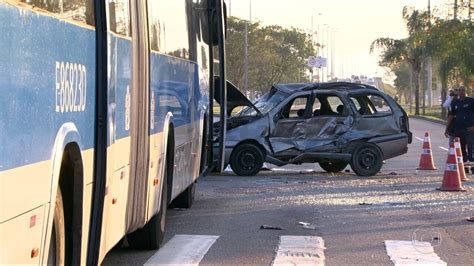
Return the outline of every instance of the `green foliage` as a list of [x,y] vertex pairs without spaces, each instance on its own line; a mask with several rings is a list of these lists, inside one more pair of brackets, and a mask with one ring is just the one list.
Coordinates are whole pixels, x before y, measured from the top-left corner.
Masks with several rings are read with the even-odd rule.
[[404,39],[378,38],[371,45],[370,49],[372,53],[376,47],[383,50],[379,63],[382,66],[387,66],[393,69],[398,65],[402,63],[409,63],[413,72],[413,79],[415,86],[415,114],[419,115],[419,104],[420,73],[427,41],[429,37],[429,21],[427,12],[422,12],[405,7],[403,10],[403,17],[406,23],[407,29],[409,34],[408,38]]
[[439,59],[440,63],[440,73],[441,80],[447,83],[450,79],[454,84],[458,81],[467,81],[472,74],[474,74],[474,65],[473,61],[474,55],[474,25],[468,21],[450,20],[436,19],[430,33],[430,41],[429,50],[432,55]]
[[303,82],[308,81],[307,73],[307,58],[312,55],[315,55],[315,48],[309,35],[300,30],[294,28],[288,29],[276,25],[263,27],[259,22],[251,23],[231,16],[228,21],[228,33],[226,41],[227,67],[228,78],[240,88],[244,90],[245,66],[244,50],[245,24],[248,23],[248,27],[249,89],[260,94],[267,92],[273,83],[286,82]]

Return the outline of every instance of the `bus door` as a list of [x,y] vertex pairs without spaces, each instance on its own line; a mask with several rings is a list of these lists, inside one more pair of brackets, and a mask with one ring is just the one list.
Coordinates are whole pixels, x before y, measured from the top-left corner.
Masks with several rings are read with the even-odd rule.
[[108,88],[107,111],[107,155],[106,178],[101,243],[101,254],[117,243],[127,232],[132,231],[140,227],[145,223],[146,192],[148,165],[148,94],[147,85],[148,65],[147,52],[143,29],[138,24],[139,13],[141,1],[119,0],[107,0],[106,10],[108,14],[107,29],[107,83]]

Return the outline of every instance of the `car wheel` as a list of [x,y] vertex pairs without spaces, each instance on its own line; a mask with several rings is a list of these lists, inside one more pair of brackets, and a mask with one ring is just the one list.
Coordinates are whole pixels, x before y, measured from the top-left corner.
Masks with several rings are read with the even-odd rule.
[[233,152],[231,156],[230,163],[232,169],[237,175],[242,176],[253,176],[257,174],[261,169],[263,165],[264,159],[263,153],[256,145],[252,144],[243,144],[236,147]]
[[348,164],[348,162],[320,162],[319,164],[321,168],[330,173],[336,173],[340,172],[345,169]]
[[383,156],[381,152],[378,147],[374,144],[370,143],[362,143],[354,150],[350,164],[352,169],[357,175],[362,176],[371,176],[377,174],[380,170],[382,166],[383,162]]

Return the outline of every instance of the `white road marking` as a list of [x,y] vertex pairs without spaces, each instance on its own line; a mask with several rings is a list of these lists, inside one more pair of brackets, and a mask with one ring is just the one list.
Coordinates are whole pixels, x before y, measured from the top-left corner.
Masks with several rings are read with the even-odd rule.
[[220,236],[206,235],[176,235],[168,242],[145,263],[145,265],[198,265],[204,256],[219,237]]
[[386,240],[385,244],[387,252],[395,266],[400,265],[447,265],[447,263],[440,259],[434,250],[430,243],[426,242],[418,241],[402,241]]
[[324,241],[321,237],[313,236],[280,236],[280,241],[278,249],[272,265],[324,265],[325,256],[324,255]]
[[445,151],[449,151],[449,149],[441,146],[439,146],[439,148]]
[[424,142],[424,139],[423,138],[415,137],[416,139],[422,142]]

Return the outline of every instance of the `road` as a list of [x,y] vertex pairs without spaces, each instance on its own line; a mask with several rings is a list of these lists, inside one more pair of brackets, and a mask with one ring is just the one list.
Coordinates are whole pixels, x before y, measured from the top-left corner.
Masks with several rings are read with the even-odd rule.
[[[446,159],[447,139],[443,136],[444,126],[417,119],[411,119],[411,130],[415,137],[407,154],[387,161],[378,175],[369,178],[355,176],[349,167],[341,174],[328,174],[313,165],[292,166],[263,172],[255,177],[238,177],[231,173],[217,176],[209,176],[199,180],[195,204],[191,209],[169,209],[164,250],[168,247],[172,256],[180,251],[194,256],[195,261],[202,265],[228,265],[239,264],[270,265],[275,258],[277,249],[288,249],[284,256],[312,263],[323,262],[328,265],[357,264],[375,264],[392,265],[391,257],[399,262],[423,262],[428,258],[451,264],[474,264],[474,223],[466,222],[465,218],[474,214],[474,181],[463,182],[468,192],[442,192],[435,190],[441,185]],[[107,265],[127,264],[144,265],[157,251],[139,251],[127,249],[126,244],[122,248],[111,250],[102,264]],[[430,132],[437,171],[417,171],[422,143],[418,138],[422,139],[425,131]],[[301,238],[300,246],[313,246],[313,251],[292,251],[280,241],[280,236],[316,236],[321,238]],[[203,239],[196,240],[198,248],[187,249],[179,243],[190,243],[189,237],[180,242],[177,235],[205,235]],[[282,230],[260,229],[262,225],[281,228]],[[427,249],[415,240],[429,242]],[[403,242],[384,242],[388,240],[407,241]],[[397,244],[405,244],[403,249],[398,248]],[[157,255],[148,262],[156,262]]]

